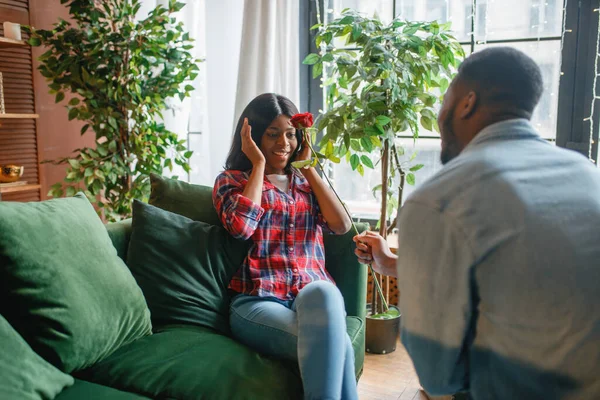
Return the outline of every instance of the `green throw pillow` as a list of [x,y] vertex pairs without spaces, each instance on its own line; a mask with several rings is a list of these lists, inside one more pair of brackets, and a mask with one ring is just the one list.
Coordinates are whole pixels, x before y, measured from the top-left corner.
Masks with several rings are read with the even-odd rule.
[[90,366],[109,355],[121,346],[151,333],[150,315],[142,293],[126,265],[118,256],[105,227],[84,195],[79,193],[76,197],[29,203],[0,202],[0,311],[38,354],[57,367],[67,373]]
[[227,288],[232,275],[237,271],[247,253],[248,248],[246,243],[234,239],[222,228],[187,218],[138,201],[134,201],[133,212],[132,232],[128,251],[127,264],[143,291],[150,309],[154,327],[175,324],[192,324],[212,328],[226,334],[229,330],[228,318],[229,298]]
[[71,386],[74,381],[72,377],[60,371],[36,354],[20,335],[16,332],[4,317],[0,315],[0,372],[0,399],[42,400],[52,399],[66,387]]
[[191,184],[178,180],[166,178],[155,174],[151,174],[151,195],[149,200],[149,204],[174,213],[185,216],[195,221],[201,221],[213,225],[222,226],[212,202],[212,187]]

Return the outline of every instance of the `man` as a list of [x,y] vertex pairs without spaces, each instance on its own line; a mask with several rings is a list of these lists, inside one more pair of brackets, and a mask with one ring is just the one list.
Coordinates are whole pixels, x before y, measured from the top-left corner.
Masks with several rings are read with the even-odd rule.
[[356,254],[363,263],[372,263],[377,272],[398,277],[402,316],[402,341],[411,357],[424,389],[435,396],[469,390],[472,399],[600,399],[600,171],[583,156],[554,146],[541,139],[529,121],[541,95],[543,86],[540,70],[533,60],[521,52],[510,48],[496,47],[477,52],[463,62],[445,97],[439,117],[444,168],[410,196],[401,210],[398,223],[399,235],[398,256],[393,255],[382,238],[372,232],[354,237],[357,244]]

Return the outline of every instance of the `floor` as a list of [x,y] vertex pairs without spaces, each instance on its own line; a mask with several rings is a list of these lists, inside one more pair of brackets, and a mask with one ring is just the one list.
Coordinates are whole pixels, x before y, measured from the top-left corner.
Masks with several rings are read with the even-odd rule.
[[402,345],[398,343],[396,350],[392,353],[385,355],[377,355],[366,353],[365,358],[364,372],[358,384],[359,400],[450,400],[450,396],[430,398],[422,391],[411,360]]

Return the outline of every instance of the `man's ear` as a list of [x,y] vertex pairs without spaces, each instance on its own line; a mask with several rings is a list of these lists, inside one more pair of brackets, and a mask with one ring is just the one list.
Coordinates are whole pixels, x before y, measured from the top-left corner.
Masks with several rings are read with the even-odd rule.
[[478,105],[478,98],[477,94],[473,91],[469,91],[466,96],[462,99],[458,108],[458,114],[459,118],[463,119],[467,119],[471,117],[477,109]]

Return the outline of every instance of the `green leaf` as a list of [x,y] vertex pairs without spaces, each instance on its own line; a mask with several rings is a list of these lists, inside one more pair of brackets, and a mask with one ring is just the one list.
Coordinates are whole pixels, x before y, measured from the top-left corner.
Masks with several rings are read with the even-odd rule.
[[362,28],[359,24],[355,24],[353,27],[352,32],[352,40],[356,41],[361,35],[362,33]]
[[323,66],[322,62],[317,62],[313,67],[312,75],[313,79],[315,79],[321,75],[323,70]]
[[66,197],[73,197],[76,193],[76,191],[74,187],[70,186],[66,188]]
[[378,123],[382,126],[384,126],[388,124],[392,121],[391,118],[388,117],[383,115],[380,115],[376,117],[377,124]]
[[79,110],[76,108],[71,108],[69,111],[68,116],[68,120],[70,121],[76,118],[79,114]]
[[364,168],[362,164],[359,164],[356,169],[357,169],[357,170],[361,176],[364,176]]
[[35,47],[41,46],[42,43],[39,37],[34,36],[30,38],[28,42],[29,45]]
[[345,17],[341,19],[338,23],[341,25],[347,25],[353,23],[355,19],[353,16],[345,16]]
[[191,158],[192,154],[193,156],[193,151],[187,151],[184,153],[184,157],[188,159]]
[[307,55],[303,61],[302,60],[302,64],[308,65],[312,65],[316,64],[319,60],[320,58],[318,54],[312,53],[308,55]]
[[371,169],[374,169],[374,166],[371,159],[367,156],[366,155],[362,155],[360,158],[360,159],[365,166]]
[[293,166],[298,169],[301,169],[307,166],[312,165],[310,164],[314,161],[311,159],[306,159],[308,160],[296,161],[292,162],[292,166]]
[[63,92],[58,92],[56,95],[55,99],[55,103],[60,103],[65,97],[65,93]]
[[422,126],[427,130],[431,131],[433,128],[432,121],[430,118],[423,116],[422,116],[420,120]]
[[382,143],[379,137],[375,136],[371,136],[370,139],[373,144],[373,146],[380,148],[382,147]]
[[68,104],[72,106],[76,106],[80,103],[80,99],[75,97],[71,99]]
[[322,61],[325,62],[330,62],[334,61],[334,57],[332,53],[327,53],[322,57]]
[[379,133],[377,129],[376,130],[374,126],[368,126],[364,128],[364,133],[368,136],[377,136]]
[[410,185],[415,185],[415,175],[412,173],[410,173],[406,175],[406,183],[408,183]]
[[410,168],[410,171],[415,172],[423,168],[424,166],[424,164],[418,164]]
[[328,142],[326,146],[325,153],[325,157],[329,158],[329,157],[333,155],[334,149],[332,141],[328,141]]
[[352,169],[352,170],[356,170],[359,164],[360,164],[360,160],[358,156],[359,155],[353,154],[352,155],[350,158],[350,162]]
[[81,167],[79,161],[74,159],[69,159],[67,160],[71,167],[71,168],[75,169],[79,169]]
[[362,137],[360,140],[360,142],[365,151],[370,152],[373,150],[373,144],[370,139],[369,137]]
[[90,126],[89,124],[85,124],[81,129],[80,134],[82,135],[86,133]]

